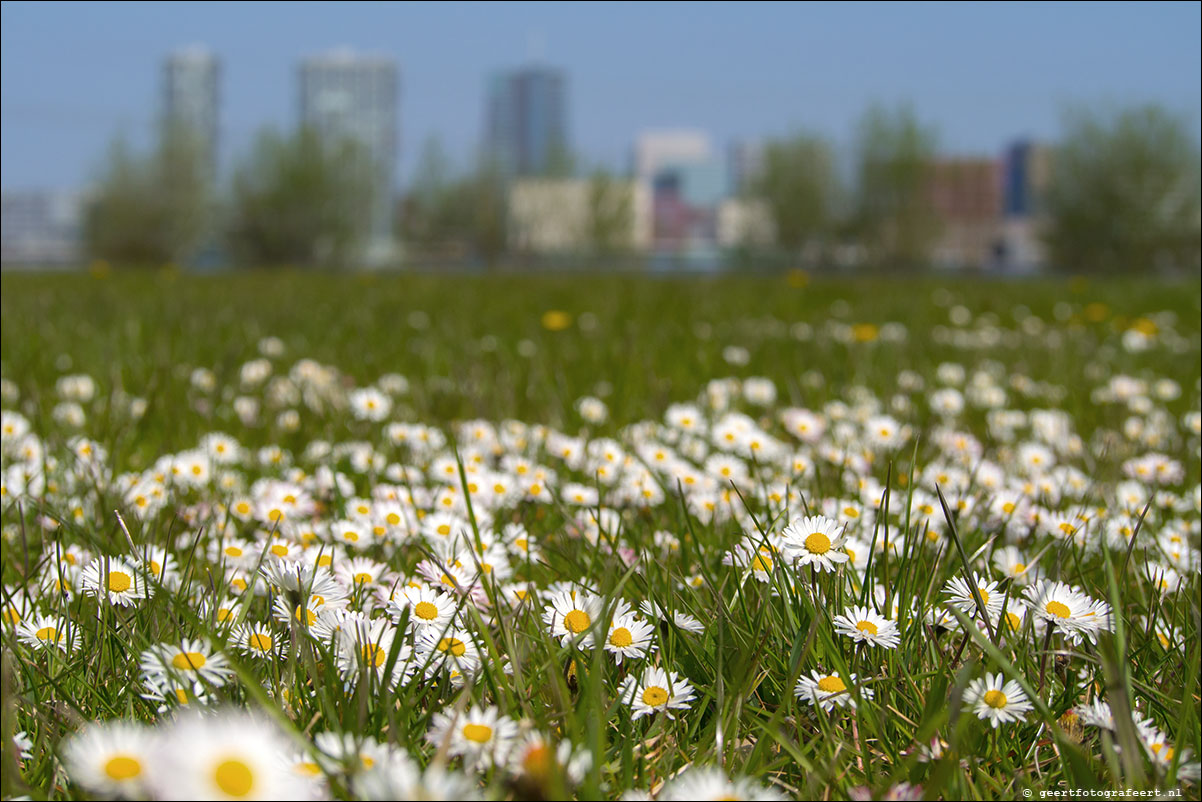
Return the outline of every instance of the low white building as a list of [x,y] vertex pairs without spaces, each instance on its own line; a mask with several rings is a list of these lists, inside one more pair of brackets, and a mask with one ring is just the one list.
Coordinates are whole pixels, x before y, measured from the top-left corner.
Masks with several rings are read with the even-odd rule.
[[623,179],[571,178],[563,179],[529,178],[513,181],[509,194],[509,243],[514,252],[538,255],[581,254],[603,249],[631,251],[644,251],[650,246],[652,233],[652,206],[649,188],[638,181]]
[[736,249],[743,248],[756,249],[771,248],[775,243],[776,231],[770,208],[766,202],[758,199],[728,198],[719,205],[717,215],[717,243],[721,249]]

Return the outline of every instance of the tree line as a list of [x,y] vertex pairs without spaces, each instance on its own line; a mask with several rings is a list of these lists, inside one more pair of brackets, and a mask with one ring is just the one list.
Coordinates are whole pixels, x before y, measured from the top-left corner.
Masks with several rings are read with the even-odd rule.
[[[337,266],[355,263],[368,236],[373,182],[371,166],[352,140],[331,141],[304,127],[288,135],[265,130],[234,168],[228,188],[217,188],[200,143],[186,130],[166,127],[151,153],[138,154],[119,140],[104,160],[86,215],[85,240],[90,257],[122,265],[190,264],[215,251],[239,265]],[[1198,146],[1186,121],[1156,105],[1113,109],[1074,108],[1065,114],[1062,135],[1051,147],[1050,172],[1039,200],[1039,231],[1051,267],[1074,272],[1114,273],[1198,269],[1202,212]],[[857,126],[849,164],[840,164],[831,141],[806,131],[765,143],[761,164],[741,194],[771,221],[771,241],[748,242],[745,255],[790,264],[827,264],[835,249],[853,244],[863,263],[893,269],[919,269],[930,264],[932,246],[940,234],[940,218],[930,199],[930,181],[939,146],[936,128],[919,120],[911,108],[873,106]],[[395,230],[411,260],[493,263],[511,253],[508,178],[496,163],[483,157],[468,171],[457,171],[435,138],[424,144],[410,189],[396,202]],[[596,169],[589,182],[590,221],[583,235],[591,254],[611,257],[629,249],[618,234],[629,211],[614,176]],[[551,160],[548,177],[566,177],[577,173],[570,153]]]

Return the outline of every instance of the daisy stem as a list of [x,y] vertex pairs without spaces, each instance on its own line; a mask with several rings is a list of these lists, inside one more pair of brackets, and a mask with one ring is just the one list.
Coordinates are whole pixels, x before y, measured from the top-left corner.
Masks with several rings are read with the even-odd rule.
[[1046,628],[1045,636],[1040,658],[1040,667],[1038,691],[1041,695],[1045,682],[1045,675],[1048,653],[1053,626],[1049,624]]
[[970,634],[966,632],[958,647],[954,656],[950,664],[953,669],[959,662],[962,654],[970,638]]

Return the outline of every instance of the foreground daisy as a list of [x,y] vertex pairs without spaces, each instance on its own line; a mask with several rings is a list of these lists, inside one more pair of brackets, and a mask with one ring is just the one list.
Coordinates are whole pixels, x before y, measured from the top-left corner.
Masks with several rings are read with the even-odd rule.
[[439,749],[445,749],[450,756],[462,756],[466,765],[481,769],[485,769],[505,761],[518,733],[518,726],[513,720],[501,714],[498,708],[490,706],[483,708],[471,708],[457,716],[439,712],[434,715],[431,729],[427,734],[427,739]]
[[896,622],[885,618],[867,607],[856,606],[847,613],[834,616],[833,623],[837,632],[851,638],[858,643],[865,643],[872,646],[879,645],[885,648],[896,648],[901,640],[897,631]]
[[1001,673],[993,675],[988,674],[983,678],[975,680],[969,685],[964,698],[966,704],[971,705],[979,718],[990,722],[993,728],[997,728],[1003,723],[1022,720],[1024,714],[1032,709],[1032,705],[1018,683],[1013,680],[1003,683],[1004,677]]
[[660,667],[647,667],[637,679],[633,674],[627,677],[620,688],[619,697],[632,707],[634,720],[662,711],[670,718],[674,717],[671,711],[675,709],[687,709],[696,695],[690,683],[674,672],[666,672]]
[[719,768],[690,766],[665,784],[658,796],[658,800],[765,800],[769,802],[788,799],[788,797],[775,789],[762,787],[752,779],[744,777],[728,778]]
[[132,722],[114,721],[105,723],[94,722],[64,741],[62,756],[68,775],[73,782],[97,795],[136,798],[144,795],[146,777],[154,762],[152,745],[155,740],[146,729]]
[[156,731],[161,771],[157,767],[150,780],[152,795],[161,799],[215,799],[220,800],[299,799],[305,784],[293,771],[287,758],[295,751],[295,745],[271,723],[242,712],[226,711],[217,715],[190,715],[180,719],[165,731]]

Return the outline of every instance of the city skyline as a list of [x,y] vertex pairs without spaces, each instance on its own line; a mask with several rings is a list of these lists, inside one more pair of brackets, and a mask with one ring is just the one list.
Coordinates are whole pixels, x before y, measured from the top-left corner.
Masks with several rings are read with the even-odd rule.
[[519,4],[308,5],[292,9],[287,35],[280,35],[275,7],[251,3],[234,6],[4,3],[3,8],[3,187],[77,187],[93,177],[109,142],[120,132],[145,146],[156,117],[156,66],[166,54],[189,42],[203,42],[222,61],[222,164],[236,162],[263,125],[289,130],[297,112],[290,82],[296,64],[308,53],[323,52],[340,43],[395,58],[404,77],[397,186],[408,186],[426,138],[440,136],[457,167],[463,168],[479,147],[488,74],[525,63],[552,64],[563,70],[571,86],[569,127],[582,170],[600,164],[624,173],[632,142],[644,130],[685,127],[705,130],[721,148],[736,140],[781,137],[804,127],[844,144],[869,102],[908,102],[941,132],[941,151],[952,154],[996,154],[1013,138],[1052,139],[1059,130],[1059,114],[1066,102],[1158,102],[1186,118],[1197,136],[1200,119],[1198,4],[1072,6],[1061,4],[854,6],[814,5],[702,4],[689,16],[668,4],[584,4],[563,8]]

